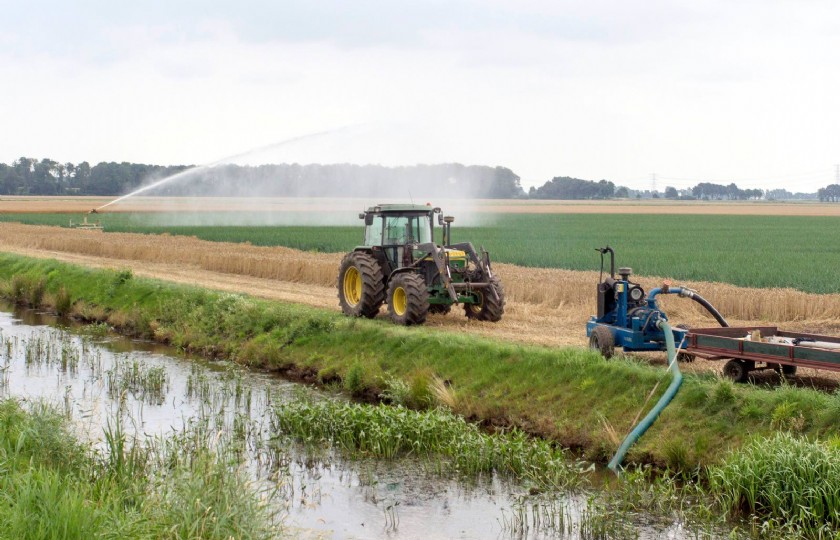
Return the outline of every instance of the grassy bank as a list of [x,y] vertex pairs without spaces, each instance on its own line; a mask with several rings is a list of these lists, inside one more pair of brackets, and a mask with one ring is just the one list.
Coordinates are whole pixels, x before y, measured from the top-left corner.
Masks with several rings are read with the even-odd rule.
[[229,465],[208,436],[161,439],[151,446],[129,442],[117,423],[106,434],[107,448],[96,452],[91,445],[79,441],[71,432],[65,419],[50,408],[36,405],[26,409],[13,400],[0,400],[0,538],[16,539],[165,538],[195,538],[216,539],[239,538],[275,538],[280,532],[272,524],[268,511],[242,475]]
[[[350,319],[333,312],[135,278],[130,273],[87,269],[74,265],[0,254],[1,293],[16,302],[49,307],[90,322],[105,322],[130,335],[148,338],[211,357],[227,357],[248,365],[280,371],[307,381],[343,385],[349,392],[370,398],[382,397],[417,408],[441,398],[433,391],[436,383],[445,390],[445,402],[454,412],[489,425],[516,426],[581,451],[592,460],[605,461],[614,451],[618,438],[626,433],[657,383],[651,403],[667,384],[661,369],[629,361],[607,361],[589,351],[516,345],[478,337],[418,328],[398,328],[386,322]],[[840,398],[813,391],[783,387],[775,390],[738,386],[711,376],[687,376],[679,396],[629,455],[631,462],[653,462],[683,470],[718,461],[725,450],[742,445],[751,435],[770,435],[783,429],[815,437],[836,433],[840,420]]]

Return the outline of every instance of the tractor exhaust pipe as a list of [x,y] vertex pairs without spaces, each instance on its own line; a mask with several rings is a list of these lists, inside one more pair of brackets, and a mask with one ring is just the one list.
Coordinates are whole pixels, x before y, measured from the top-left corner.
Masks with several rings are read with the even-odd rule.
[[448,246],[452,244],[451,235],[451,225],[455,220],[454,216],[446,216],[443,218],[444,224],[444,238],[443,245]]

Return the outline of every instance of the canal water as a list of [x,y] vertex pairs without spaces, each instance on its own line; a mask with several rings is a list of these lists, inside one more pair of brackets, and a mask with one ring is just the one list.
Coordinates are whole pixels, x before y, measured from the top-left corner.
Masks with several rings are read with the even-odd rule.
[[[103,326],[69,326],[47,315],[0,305],[0,398],[13,397],[25,402],[45,401],[65,412],[83,437],[101,445],[105,427],[120,418],[126,432],[139,439],[167,436],[201,419],[223,434],[238,431],[248,440],[242,460],[257,484],[274,493],[278,512],[289,535],[296,538],[371,539],[600,538],[591,508],[591,494],[569,493],[535,498],[523,484],[495,475],[466,479],[444,477],[416,461],[348,459],[334,450],[306,447],[277,437],[270,429],[271,407],[285,400],[314,399],[347,399],[341,395],[290,382],[274,374],[246,369],[228,362],[212,362],[180,354],[169,347],[114,335]],[[634,515],[630,523],[622,524],[620,538],[687,538],[706,537],[673,520]]]

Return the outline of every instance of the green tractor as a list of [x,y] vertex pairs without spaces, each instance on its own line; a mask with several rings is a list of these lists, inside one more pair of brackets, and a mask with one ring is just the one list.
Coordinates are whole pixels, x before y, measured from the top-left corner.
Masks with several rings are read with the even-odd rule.
[[[440,208],[420,205],[382,205],[373,206],[358,216],[365,221],[365,245],[357,247],[342,259],[338,277],[338,295],[342,311],[349,316],[374,318],[383,303],[387,303],[389,316],[396,324],[413,325],[424,323],[429,313],[446,315],[454,304],[462,304],[467,318],[495,322],[501,320],[505,307],[504,291],[500,280],[492,272],[488,253],[482,248],[478,254],[471,243],[451,244],[451,225],[453,217],[443,217]],[[443,229],[440,245],[434,242],[434,216]]]

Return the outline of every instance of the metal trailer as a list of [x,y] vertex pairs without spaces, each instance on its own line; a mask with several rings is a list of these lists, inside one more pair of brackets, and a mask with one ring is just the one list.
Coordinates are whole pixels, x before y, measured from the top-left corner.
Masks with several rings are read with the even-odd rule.
[[799,366],[825,370],[840,371],[840,337],[782,331],[778,327],[768,326],[747,326],[749,327],[701,328],[689,330],[681,347],[686,353],[709,360],[728,360],[724,367],[724,374],[735,382],[745,382],[750,371],[773,369],[790,376],[794,375]]

